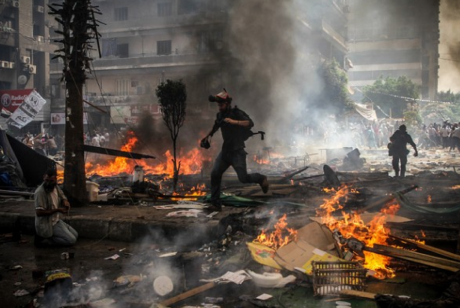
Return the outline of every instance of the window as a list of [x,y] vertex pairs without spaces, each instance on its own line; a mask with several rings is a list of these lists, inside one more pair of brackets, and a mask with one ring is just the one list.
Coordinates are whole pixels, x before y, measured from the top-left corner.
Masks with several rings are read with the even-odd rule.
[[171,40],[166,40],[168,41],[157,41],[157,55],[167,55],[171,54]]
[[128,18],[128,9],[127,7],[124,7],[120,8],[115,8],[114,11],[114,17],[115,21],[120,21],[127,20]]
[[131,85],[131,81],[127,79],[118,79],[116,84],[117,88],[116,89],[117,93],[116,94],[120,96],[125,96],[129,95],[129,89]]
[[158,7],[157,5],[158,11],[158,16],[171,16],[172,14],[172,6],[171,2],[167,2],[163,3],[158,3]]
[[179,0],[178,9],[178,14],[191,14],[197,12],[199,7],[199,4],[197,0]]
[[117,53],[120,58],[125,58],[129,57],[129,44],[120,44],[118,45],[117,46]]

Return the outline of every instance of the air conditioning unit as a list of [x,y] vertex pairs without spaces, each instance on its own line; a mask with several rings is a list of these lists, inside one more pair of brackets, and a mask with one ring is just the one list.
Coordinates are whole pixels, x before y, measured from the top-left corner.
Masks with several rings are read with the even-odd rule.
[[29,73],[32,74],[36,74],[36,66],[34,65],[29,65],[28,68]]
[[15,67],[15,62],[9,62],[9,67],[10,69],[14,69]]
[[37,12],[44,13],[44,7],[39,5],[36,5],[35,8]]
[[0,61],[0,66],[3,68],[9,68],[9,62],[7,61]]
[[30,57],[25,56],[21,56],[20,59],[22,63],[26,64],[30,64],[31,61]]
[[12,2],[11,0],[11,5],[14,7],[19,8],[19,1],[15,0],[17,1],[14,0]]
[[42,43],[44,42],[44,37],[42,36],[35,36],[36,41]]

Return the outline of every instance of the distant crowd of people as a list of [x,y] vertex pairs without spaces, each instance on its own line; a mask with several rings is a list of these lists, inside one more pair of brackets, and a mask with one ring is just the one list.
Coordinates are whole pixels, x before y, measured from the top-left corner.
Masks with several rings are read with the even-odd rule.
[[[65,150],[65,137],[56,132],[55,136],[48,133],[43,133],[33,134],[28,132],[23,135],[16,138],[21,141],[21,142],[43,155],[48,156],[56,156],[60,152]],[[114,138],[111,136],[125,136],[122,134],[116,134],[112,133],[106,128],[98,128],[89,132],[85,132],[83,138],[84,144],[100,147],[117,147],[120,138]]]
[[422,125],[418,133],[418,143],[420,148],[428,149],[431,148],[440,148],[447,149],[450,151],[457,149],[460,152],[460,123],[451,123],[446,121],[441,124],[434,123],[427,125]]
[[54,135],[50,135],[46,133],[41,133],[34,135],[30,133],[27,133],[22,136],[21,142],[33,149],[39,153],[46,156],[46,155],[55,156],[58,152],[62,150],[64,143],[64,137],[62,137],[58,134]]

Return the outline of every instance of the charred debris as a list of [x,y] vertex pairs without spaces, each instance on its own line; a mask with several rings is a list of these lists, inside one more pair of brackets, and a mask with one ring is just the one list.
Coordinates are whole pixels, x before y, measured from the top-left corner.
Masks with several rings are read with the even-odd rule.
[[[241,207],[239,212],[206,213],[206,187],[198,184],[207,182],[207,173],[181,176],[181,191],[173,191],[171,179],[165,174],[158,175],[148,174],[138,165],[132,173],[108,177],[93,175],[88,179],[95,195],[91,203],[102,207],[122,205],[163,206],[196,210],[194,218],[214,225],[212,232],[195,246],[158,242],[156,251],[146,250],[128,256],[138,269],[139,275],[122,275],[113,281],[112,287],[104,291],[98,299],[92,299],[93,304],[82,304],[84,289],[92,287],[89,281],[66,293],[61,306],[98,307],[96,303],[124,307],[185,307],[189,304],[195,307],[280,307],[298,299],[319,303],[336,301],[342,304],[364,300],[373,301],[377,307],[459,307],[460,297],[459,212],[460,177],[446,160],[414,167],[413,175],[402,178],[389,177],[389,164],[376,163],[385,159],[377,157],[373,160],[361,160],[356,150],[343,159],[321,164],[311,161],[298,167],[298,159],[289,158],[251,167],[262,168],[270,175],[271,185],[269,194],[265,195],[256,186],[241,186],[235,177],[226,177],[224,205]],[[436,290],[435,296],[425,297],[422,291],[409,297],[402,296],[393,288],[395,295],[385,286],[394,283],[400,283],[404,280],[429,280]],[[369,268],[369,254],[385,257],[386,263],[376,268]],[[367,242],[377,232],[373,223],[385,230],[386,237],[380,242]],[[1,195],[16,196],[22,194],[20,189],[1,191]],[[55,289],[50,285],[46,292],[62,292],[63,288]],[[159,275],[164,264],[171,270]],[[356,216],[361,225],[354,225]],[[23,197],[30,197],[30,193],[24,192]],[[388,211],[394,205],[397,211]]]

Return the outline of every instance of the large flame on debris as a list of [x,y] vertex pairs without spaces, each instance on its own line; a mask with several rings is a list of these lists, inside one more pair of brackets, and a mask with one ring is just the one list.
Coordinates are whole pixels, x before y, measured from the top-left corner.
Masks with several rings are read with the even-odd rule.
[[293,229],[287,227],[287,218],[285,213],[278,221],[274,226],[274,231],[270,233],[266,233],[267,230],[263,230],[254,241],[262,244],[271,248],[275,249],[275,250],[287,244],[291,241],[296,239],[297,235],[297,231]]
[[[349,214],[342,211],[343,218],[337,218],[332,216],[332,212],[343,209],[342,203],[346,200],[347,196],[353,189],[347,186],[341,186],[329,199],[325,199],[324,202],[317,211],[317,215],[320,216],[322,222],[332,231],[338,230],[345,239],[353,237],[362,242],[366,247],[373,247],[374,244],[379,244],[386,245],[386,241],[390,234],[388,229],[384,226],[386,219],[386,215],[394,215],[399,209],[399,204],[387,204],[371,221],[366,224],[358,213]],[[365,268],[375,271],[375,278],[385,278],[394,277],[394,270],[389,268],[390,258],[385,256],[364,251],[365,258],[364,263]]]
[[[144,160],[140,159],[138,160],[122,157],[117,157],[114,159],[103,162],[105,163],[86,162],[85,168],[87,176],[96,174],[102,176],[112,176],[124,173],[132,173],[136,165],[141,166],[146,174],[165,174],[172,178],[174,175],[174,171],[173,156],[169,150],[164,155],[164,163],[157,163],[157,160],[148,159]],[[186,153],[180,153],[177,158],[177,160],[180,164],[179,174],[197,174],[201,172],[203,161],[204,160],[198,148],[195,148]],[[126,144],[121,147],[120,151],[132,152],[138,142],[138,140],[132,133]]]

